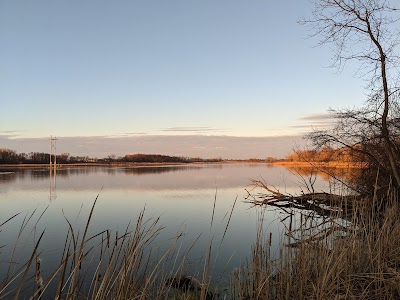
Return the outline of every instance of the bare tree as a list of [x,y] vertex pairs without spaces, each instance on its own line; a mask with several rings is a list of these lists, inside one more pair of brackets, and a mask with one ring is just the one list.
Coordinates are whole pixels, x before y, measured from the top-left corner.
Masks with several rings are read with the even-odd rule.
[[[337,118],[337,122],[333,131],[315,131],[309,137],[317,144],[323,145],[334,143],[347,147],[374,161],[384,169],[394,180],[396,185],[400,188],[400,153],[399,149],[400,115],[399,106],[400,90],[398,86],[400,72],[399,67],[399,28],[398,23],[400,10],[393,2],[386,0],[315,0],[312,18],[301,22],[302,24],[309,25],[313,31],[313,36],[319,37],[321,45],[327,44],[334,45],[334,57],[333,66],[343,68],[348,60],[357,61],[360,65],[360,71],[368,80],[368,98],[364,108],[332,111]],[[381,153],[374,151],[370,145],[381,146]]]

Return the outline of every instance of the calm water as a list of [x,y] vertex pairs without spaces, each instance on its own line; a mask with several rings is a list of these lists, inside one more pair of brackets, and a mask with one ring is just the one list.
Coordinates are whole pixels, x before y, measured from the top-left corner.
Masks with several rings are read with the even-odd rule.
[[[138,215],[145,207],[145,219],[154,219],[160,216],[160,224],[165,227],[156,242],[161,249],[168,247],[172,238],[182,231],[186,234],[179,243],[183,253],[201,234],[188,260],[192,265],[199,263],[206,252],[211,238],[218,249],[218,258],[214,268],[215,277],[226,283],[231,270],[238,267],[249,257],[251,246],[255,240],[257,220],[262,210],[244,202],[247,190],[251,189],[250,180],[263,178],[267,183],[276,187],[282,192],[299,193],[302,186],[301,180],[283,167],[274,167],[263,164],[213,164],[208,165],[196,165],[149,167],[120,167],[58,168],[55,176],[50,174],[48,169],[0,170],[0,224],[16,213],[20,215],[0,228],[0,247],[0,263],[8,262],[24,217],[28,217],[36,210],[25,231],[33,233],[30,238],[20,238],[16,260],[27,260],[33,247],[35,238],[45,229],[45,235],[40,247],[43,269],[48,271],[60,259],[68,227],[65,217],[82,232],[91,207],[98,194],[98,198],[89,232],[93,235],[107,229],[122,233],[130,222],[134,225]],[[284,216],[272,209],[264,213],[264,231],[273,233],[273,248],[278,249],[283,226],[280,221]],[[318,177],[315,186],[317,191],[326,190],[328,184]],[[220,241],[225,230],[235,199],[237,199],[224,240],[220,246]],[[215,196],[217,200],[213,225],[210,229]],[[0,279],[4,274],[4,268],[0,266]],[[44,216],[35,224],[43,210]]]

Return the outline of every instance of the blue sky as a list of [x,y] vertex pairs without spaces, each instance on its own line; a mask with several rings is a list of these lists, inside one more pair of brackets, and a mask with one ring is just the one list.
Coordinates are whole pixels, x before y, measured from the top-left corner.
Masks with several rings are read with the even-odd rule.
[[[11,147],[19,151],[47,151],[48,144],[38,145],[38,141],[56,134],[61,148],[64,139],[64,151],[74,154],[103,155],[105,149],[87,147],[88,141],[102,139],[111,153],[137,152],[136,142],[168,136],[171,144],[167,154],[182,154],[190,156],[194,148],[173,149],[173,145],[194,136],[200,137],[198,146],[208,150],[196,154],[206,157],[250,157],[274,154],[281,157],[293,147],[299,136],[319,125],[328,108],[360,106],[364,100],[363,81],[356,75],[356,70],[351,64],[342,72],[329,68],[331,53],[328,47],[315,47],[317,40],[307,38],[310,33],[307,28],[298,25],[297,20],[310,15],[311,7],[308,0],[268,1],[207,0],[197,1],[133,1],[103,1],[99,0],[77,1],[0,1],[0,147]],[[238,138],[236,153],[223,151],[215,145],[215,137]],[[261,153],[257,143],[249,144],[249,138],[270,140],[285,137],[285,145],[269,146]],[[149,153],[162,152],[162,148],[152,148],[151,143],[140,151]],[[84,139],[86,147],[80,151],[78,146]]]

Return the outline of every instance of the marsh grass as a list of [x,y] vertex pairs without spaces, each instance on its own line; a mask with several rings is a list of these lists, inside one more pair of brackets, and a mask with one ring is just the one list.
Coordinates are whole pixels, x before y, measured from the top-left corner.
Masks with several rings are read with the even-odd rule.
[[[211,284],[211,277],[218,253],[214,253],[214,236],[210,237],[209,245],[203,257],[199,258],[197,267],[188,263],[190,254],[200,237],[196,238],[186,251],[182,250],[184,231],[180,231],[168,239],[168,244],[159,245],[156,241],[163,229],[159,218],[145,220],[145,209],[136,217],[136,224],[128,224],[123,233],[106,230],[90,236],[90,226],[93,220],[98,194],[86,219],[86,225],[76,228],[76,223],[64,216],[68,228],[59,262],[50,270],[45,270],[42,261],[44,254],[41,243],[46,235],[45,230],[37,232],[38,224],[43,217],[44,211],[35,220],[36,211],[24,217],[10,255],[6,261],[2,257],[1,267],[5,275],[0,280],[0,299],[211,299],[217,297],[216,291]],[[30,244],[33,239],[34,244],[28,258],[20,257],[17,250]],[[236,201],[235,200],[221,240],[221,245],[229,226]],[[13,221],[18,215],[17,214],[0,224],[0,230],[6,224]],[[213,228],[216,197],[210,224],[210,236]]]
[[[304,214],[296,220],[297,224],[291,224],[286,229],[285,236],[282,241],[278,260],[271,255],[271,242],[260,223],[258,233],[249,261],[232,274],[231,295],[233,299],[400,299],[400,213],[398,192],[394,189],[390,189],[383,198],[379,199],[375,197],[365,198],[363,202],[355,201],[356,205],[352,205],[352,218],[348,220],[348,212],[337,210],[328,218],[322,220],[314,214],[309,222],[303,222]],[[348,197],[343,197],[344,201],[348,201]]]
[[[24,218],[10,260],[1,264],[7,268],[6,274],[0,282],[0,299],[204,299],[400,299],[400,213],[398,193],[391,188],[386,194],[384,202],[376,196],[351,206],[351,219],[348,211],[336,210],[329,218],[312,214],[304,215],[298,210],[291,211],[282,221],[287,227],[281,237],[272,236],[265,224],[265,209],[260,211],[255,242],[247,260],[230,275],[230,285],[225,292],[212,285],[213,268],[217,259],[224,259],[228,265],[230,258],[219,257],[218,253],[229,226],[236,200],[229,215],[220,244],[211,236],[204,256],[195,269],[187,263],[191,250],[197,246],[198,236],[185,252],[181,250],[183,230],[169,239],[169,244],[161,250],[154,242],[163,229],[159,219],[145,220],[145,208],[138,216],[133,226],[128,225],[123,233],[104,231],[89,237],[89,228],[94,215],[97,197],[90,211],[83,232],[76,229],[71,221],[65,218],[68,227],[60,260],[53,270],[43,270],[41,244],[45,231],[37,233],[34,229],[44,213],[34,222],[34,213]],[[21,235],[28,230],[28,237],[33,236],[35,241],[30,256],[24,259],[18,258],[15,250],[27,244]],[[273,239],[279,239],[280,247],[277,253],[272,250]],[[210,234],[214,223],[215,197],[210,226]],[[16,215],[1,223],[0,228],[15,219]],[[29,229],[29,222],[33,223],[33,229]]]

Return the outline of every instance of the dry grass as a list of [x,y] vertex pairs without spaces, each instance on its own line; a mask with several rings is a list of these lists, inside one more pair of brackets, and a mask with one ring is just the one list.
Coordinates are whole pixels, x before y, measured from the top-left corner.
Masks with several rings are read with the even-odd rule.
[[[185,253],[181,253],[180,242],[185,232],[179,232],[173,237],[169,239],[169,244],[163,251],[154,241],[159,235],[163,228],[159,223],[159,219],[144,221],[144,210],[140,213],[134,226],[129,225],[122,234],[112,233],[107,230],[92,236],[88,236],[89,228],[93,217],[97,199],[96,198],[88,216],[83,232],[79,232],[69,220],[65,218],[68,227],[61,259],[52,272],[43,272],[41,260],[41,242],[45,234],[43,230],[36,239],[36,226],[42,217],[44,212],[34,222],[31,230],[30,223],[34,218],[36,211],[24,218],[10,258],[6,261],[0,261],[0,265],[7,268],[6,276],[0,279],[0,299],[188,299],[211,299],[216,297],[215,290],[211,288],[210,281],[213,266],[212,259],[215,255],[213,251],[213,240],[211,239],[205,257],[201,259],[197,271],[187,264],[191,249],[196,246],[197,238]],[[26,240],[36,240],[29,258],[21,263],[15,250],[21,247],[26,247]],[[0,224],[0,232],[3,225],[13,220],[18,214]],[[215,202],[210,227],[211,233],[215,207]],[[229,226],[230,216],[225,227],[224,236]],[[28,231],[27,236],[21,237],[23,231]],[[41,274],[47,273],[46,278]]]
[[400,231],[400,209],[398,203],[398,194],[391,190],[385,199],[385,205],[378,205],[381,199],[365,199],[364,203],[352,207],[352,220],[340,222],[343,211],[337,209],[335,217],[331,216],[327,223],[325,219],[317,221],[304,222],[304,216],[297,220],[297,226],[290,222],[291,226],[287,228],[286,237],[288,243],[280,248],[280,257],[275,261],[270,252],[271,241],[266,240],[266,235],[261,228],[249,262],[233,274],[232,281],[232,299],[400,299]]
[[[143,212],[138,216],[135,226],[121,234],[105,231],[89,237],[88,232],[96,202],[91,209],[83,234],[75,230],[73,225],[66,219],[69,227],[61,260],[51,274],[42,279],[40,243],[45,233],[41,232],[32,250],[31,255],[24,264],[15,267],[12,256],[9,262],[7,274],[0,282],[0,299],[204,299],[396,299],[400,299],[400,213],[398,194],[392,191],[386,195],[385,207],[376,208],[381,199],[374,198],[368,203],[352,206],[352,219],[340,222],[343,211],[337,210],[336,215],[322,221],[317,216],[291,215],[285,222],[287,229],[282,239],[279,255],[271,253],[272,236],[264,230],[262,214],[257,233],[257,238],[247,263],[231,274],[230,293],[217,294],[211,285],[213,240],[209,244],[207,254],[197,272],[190,274],[185,264],[188,253],[179,253],[178,246],[182,233],[177,233],[165,251],[158,254],[152,243],[162,230],[159,220],[145,221]],[[23,222],[20,232],[27,229],[26,224],[31,221],[32,215]],[[13,220],[14,216],[4,222],[1,226]],[[224,236],[229,225],[230,218],[226,224]],[[211,221],[212,228],[214,215],[213,211]]]
[[279,162],[274,162],[273,165],[278,166],[292,167],[319,168],[335,168],[356,169],[368,167],[366,163],[352,162],[344,162],[334,161],[328,162],[298,161],[277,161]]

